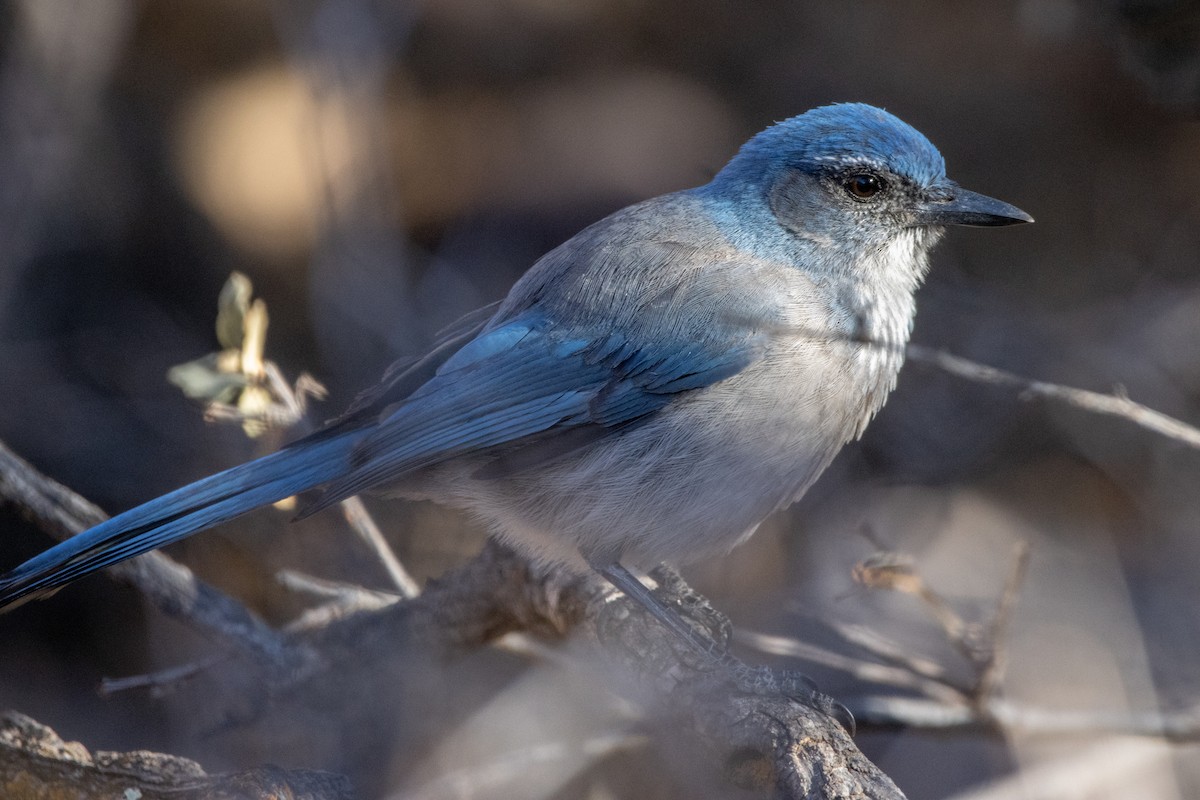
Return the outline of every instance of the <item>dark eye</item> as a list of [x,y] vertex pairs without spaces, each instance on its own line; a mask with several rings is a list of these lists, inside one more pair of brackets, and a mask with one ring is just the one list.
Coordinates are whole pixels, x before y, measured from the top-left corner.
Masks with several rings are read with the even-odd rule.
[[860,200],[869,200],[881,192],[885,186],[884,182],[877,176],[869,173],[850,175],[843,183],[845,190],[853,197]]

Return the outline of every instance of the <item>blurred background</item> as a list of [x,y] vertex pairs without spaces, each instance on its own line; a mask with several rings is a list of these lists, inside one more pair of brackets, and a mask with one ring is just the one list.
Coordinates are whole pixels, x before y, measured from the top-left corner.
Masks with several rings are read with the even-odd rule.
[[[312,418],[333,417],[395,357],[418,351],[458,315],[499,297],[538,256],[589,223],[632,201],[705,182],[753,132],[816,105],[853,99],[883,106],[920,129],[944,152],[953,179],[1030,211],[1038,224],[1014,229],[950,231],[920,297],[915,341],[1038,379],[1129,396],[1184,421],[1200,423],[1200,6],[1186,0],[989,0],[829,3],[697,0],[191,0],[13,0],[0,6],[0,438],[43,471],[114,512],[277,445],[203,422],[200,409],[164,380],[168,368],[215,350],[216,295],[232,269],[247,273],[272,314],[266,352],[290,375],[311,371],[332,393]],[[1006,639],[1005,697],[1034,709],[1139,712],[1194,706],[1200,696],[1200,452],[1118,421],[980,385],[910,362],[885,411],[804,500],[727,559],[685,571],[741,629],[822,638],[822,619],[864,624],[958,672],[966,668],[916,599],[855,586],[852,567],[882,548],[901,553],[968,620],[985,621],[1001,593],[1016,541],[1031,543],[1030,565]],[[0,619],[0,707],[13,707],[96,749],[155,749],[197,758],[212,772],[274,763],[347,772],[367,798],[428,786],[437,776],[570,731],[584,739],[615,724],[586,682],[483,654],[449,671],[424,708],[390,708],[394,737],[350,746],[333,707],[327,724],[222,726],[226,705],[245,704],[254,687],[190,683],[165,700],[130,692],[100,699],[97,681],[185,662],[206,650],[201,638],[143,608],[134,592],[98,577]],[[1024,731],[943,733],[866,727],[857,742],[913,798],[1139,797],[1165,800],[1200,796],[1198,746],[1101,734],[1054,737]],[[285,528],[287,514],[265,512],[178,546],[171,552],[278,624],[300,606],[269,577],[282,566],[381,586],[381,570],[331,514]],[[653,744],[543,765],[478,797],[704,797]],[[468,519],[429,505],[368,501],[404,562],[423,579],[470,557],[484,536]],[[0,567],[9,568],[48,544],[15,510],[0,507]],[[884,693],[806,666],[835,696]],[[1059,774],[1091,776],[1090,794],[1046,791]]]

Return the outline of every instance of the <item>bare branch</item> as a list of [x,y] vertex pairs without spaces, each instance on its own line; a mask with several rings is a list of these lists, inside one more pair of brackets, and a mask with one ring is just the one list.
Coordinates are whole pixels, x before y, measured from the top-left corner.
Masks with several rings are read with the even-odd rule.
[[419,594],[420,588],[416,581],[397,558],[373,519],[366,509],[360,498],[354,496],[341,501],[339,505],[346,520],[376,556],[388,574],[394,585],[405,598],[412,598]]
[[848,700],[847,704],[860,720],[882,726],[899,726],[939,730],[983,728],[1049,736],[1110,734],[1161,738],[1179,742],[1200,742],[1200,707],[1171,711],[1128,711],[1050,709],[1025,706],[999,698],[993,698],[979,707],[946,704],[924,699],[893,696],[866,696]]
[[120,753],[98,751],[93,754],[78,742],[64,742],[53,730],[11,710],[0,714],[0,784],[23,800],[47,800],[70,797],[136,797],[145,800],[268,800],[283,797],[311,800],[352,800],[354,794],[347,779],[335,773],[266,767],[236,774],[207,775],[198,763],[181,757],[144,751]]
[[[710,661],[696,662],[695,653],[664,632],[640,605],[611,591],[596,601],[602,606],[590,619],[609,656],[615,657],[656,688],[666,718],[660,721],[665,735],[681,740],[691,739],[708,752],[730,780],[745,788],[773,791],[775,797],[796,800],[823,800],[827,798],[904,798],[898,787],[857,749],[846,730],[812,696],[811,683],[802,677],[795,687],[796,673],[752,670],[763,678],[760,685],[746,679],[741,665],[715,665]],[[688,599],[687,616],[707,626],[707,602],[693,593]]]
[[912,558],[896,553],[881,552],[875,554],[856,565],[853,571],[853,580],[870,589],[894,591],[916,597],[941,628],[946,640],[960,652],[974,667],[990,657],[990,647],[985,654],[981,654],[977,635],[977,627],[970,624],[954,609],[952,605],[927,583],[919,573]]
[[1002,683],[1007,665],[1007,632],[1018,594],[1028,572],[1030,549],[1028,542],[1020,541],[1014,545],[1014,554],[1013,563],[995,612],[986,635],[986,640],[991,646],[990,657],[979,674],[976,689],[976,699],[990,698]]
[[947,704],[967,702],[967,694],[940,678],[923,676],[913,671],[908,665],[890,666],[847,656],[789,637],[772,636],[748,631],[739,631],[734,634],[737,641],[765,653],[795,658],[839,670],[859,680],[891,687],[918,691],[927,696]]
[[172,667],[148,674],[128,676],[121,678],[103,678],[99,688],[100,694],[106,696],[136,689],[149,688],[151,696],[162,697],[175,690],[184,682],[228,659],[227,652],[208,656],[191,663]]
[[1122,393],[1106,394],[1028,379],[1012,373],[943,352],[917,345],[909,344],[907,354],[911,360],[935,366],[951,374],[981,383],[1019,388],[1021,400],[1046,399],[1057,401],[1093,413],[1125,419],[1143,428],[1200,450],[1200,429],[1133,401]]
[[864,649],[871,654],[888,662],[902,666],[916,675],[945,683],[949,680],[946,668],[929,658],[904,651],[901,645],[862,625],[845,623],[834,620],[822,622],[847,641]]
[[1200,742],[1200,706],[1176,711],[1117,711],[1032,708],[1008,701],[1000,695],[1007,658],[1006,633],[1016,601],[1028,571],[1030,548],[1026,542],[1015,544],[1012,564],[994,613],[974,642],[968,632],[982,628],[966,622],[919,576],[910,561],[887,553],[874,555],[871,567],[856,566],[856,575],[869,587],[903,592],[931,602],[925,605],[950,642],[962,652],[976,671],[976,679],[969,690],[951,684],[947,671],[922,659],[901,652],[895,644],[857,626],[821,621],[844,639],[893,664],[887,665],[848,657],[791,638],[740,632],[737,640],[764,652],[795,657],[838,669],[858,679],[899,689],[920,691],[926,698],[871,695],[843,699],[859,721],[875,725],[942,730],[979,728],[1046,735],[1109,734],[1157,737],[1177,741]]

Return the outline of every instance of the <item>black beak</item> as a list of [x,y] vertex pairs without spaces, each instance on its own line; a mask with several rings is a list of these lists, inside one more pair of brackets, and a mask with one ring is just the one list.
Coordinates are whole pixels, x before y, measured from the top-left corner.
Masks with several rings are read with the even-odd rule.
[[952,225],[981,226],[1002,226],[1034,222],[1033,218],[1025,212],[1011,205],[990,197],[953,186],[947,189],[940,197],[922,202],[917,209],[917,223],[923,225],[945,226]]

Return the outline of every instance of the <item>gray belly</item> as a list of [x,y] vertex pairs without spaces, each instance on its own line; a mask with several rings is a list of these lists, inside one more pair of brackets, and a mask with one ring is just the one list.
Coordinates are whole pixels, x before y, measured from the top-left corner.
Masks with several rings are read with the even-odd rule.
[[[831,360],[820,361],[827,369],[797,369],[769,359],[730,379],[686,396],[643,423],[600,440],[556,460],[509,475],[481,478],[482,460],[464,459],[439,466],[401,490],[467,509],[487,521],[497,534],[534,557],[581,566],[619,561],[646,568],[663,561],[679,563],[724,553],[744,539],[773,511],[798,499],[874,409],[865,408],[867,393],[855,390],[864,402],[846,404],[847,381],[854,377],[846,368],[830,368]],[[795,375],[809,378],[798,384]]]

